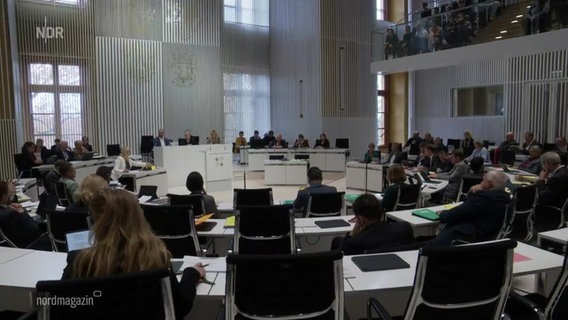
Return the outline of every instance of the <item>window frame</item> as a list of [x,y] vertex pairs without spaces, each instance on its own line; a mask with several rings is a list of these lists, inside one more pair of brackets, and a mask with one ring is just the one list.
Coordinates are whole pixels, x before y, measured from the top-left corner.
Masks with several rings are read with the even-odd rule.
[[[377,115],[376,120],[377,126],[376,130],[377,134],[377,141],[378,145],[388,145],[390,141],[389,140],[388,128],[389,126],[388,115],[389,117],[389,104],[390,100],[389,91],[389,75],[381,75],[377,74],[377,78],[383,76],[383,85],[384,83],[383,89],[378,89],[378,79],[377,82],[377,97],[383,97],[383,110],[381,113],[378,109],[378,101],[376,106],[377,110],[376,111]],[[378,115],[382,113],[383,115],[383,126],[382,128],[378,126]],[[384,143],[382,144],[379,143],[381,139],[379,132],[379,130],[383,130],[383,139]]]
[[[236,5],[227,5],[225,1],[223,1],[223,23],[239,24],[257,26],[266,27],[270,26],[269,12],[267,12],[267,24],[262,24],[256,23],[255,18],[255,14],[259,9],[255,8],[255,0],[250,0],[252,4],[252,9],[246,8],[244,10],[242,4],[243,0],[234,0]],[[226,20],[225,12],[225,8],[232,8],[235,12],[235,21]],[[252,11],[252,15],[253,21],[252,23],[246,22],[243,21],[243,11]]]

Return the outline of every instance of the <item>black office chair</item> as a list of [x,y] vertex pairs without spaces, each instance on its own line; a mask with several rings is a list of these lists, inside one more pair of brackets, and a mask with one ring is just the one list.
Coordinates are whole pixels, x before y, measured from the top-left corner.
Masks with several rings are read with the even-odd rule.
[[455,201],[457,202],[464,201],[471,187],[478,184],[482,182],[483,178],[482,177],[464,176],[461,181],[459,189],[458,195]]
[[340,149],[349,149],[349,139],[347,138],[336,138],[335,143],[335,148]]
[[225,300],[225,306],[219,319],[301,319],[344,319],[344,301],[342,257],[342,253],[338,251],[289,255],[227,255],[227,272]]
[[565,227],[568,214],[568,200],[567,198],[562,207],[548,206],[538,206],[535,208],[534,223],[534,228],[537,232],[541,232],[553,230]]
[[233,253],[238,254],[292,254],[296,253],[296,248],[294,220],[294,213],[291,206],[283,205],[274,205],[272,206],[241,206],[236,209],[235,222],[235,228],[233,246]]
[[167,248],[174,258],[181,258],[186,255],[195,256],[201,256],[202,253],[197,236],[193,214],[191,209],[187,206],[166,206],[142,205],[145,217],[156,235],[163,240]]
[[454,147],[454,150],[458,150],[459,149],[461,144],[461,140],[459,139],[452,139],[448,138],[447,141],[447,147],[452,146]]
[[508,237],[520,241],[529,241],[533,236],[533,220],[537,197],[536,185],[529,185],[527,186],[519,186],[514,192],[514,209],[514,219],[512,223],[512,229]]
[[499,163],[506,164],[510,166],[513,166],[515,163],[516,154],[515,151],[507,150],[501,150],[500,153],[500,158]]
[[234,189],[234,208],[237,208],[239,206],[266,205],[273,205],[273,197],[272,188],[263,188],[261,189]]
[[121,149],[120,145],[118,144],[107,144],[107,149],[106,147],[107,152],[107,156],[116,156],[120,155]]
[[[37,302],[46,301],[46,303],[38,303],[36,308],[28,313],[29,318],[37,313],[37,319],[175,319],[175,313],[170,278],[170,271],[166,269],[154,270],[101,277],[94,277],[64,280],[40,281],[36,284]],[[72,306],[68,304],[54,304],[47,302],[54,297],[61,299],[76,299],[81,296],[85,303]]]
[[340,216],[342,210],[345,206],[345,199],[344,201],[345,192],[338,192],[334,193],[313,193],[309,195],[309,197],[305,215],[306,218],[311,217],[321,217]]
[[[462,245],[452,247],[440,246],[426,246],[420,250],[415,274],[414,287],[403,319],[421,320],[442,319],[459,319],[464,320],[491,319],[496,320],[500,319],[504,308],[508,293],[511,287],[513,259],[513,250],[516,246],[516,242],[512,240],[503,240],[499,241]],[[367,307],[367,319],[371,320],[373,311],[378,314],[380,319],[385,320],[393,319],[377,299],[370,297]]]
[[191,206],[195,218],[207,213],[205,207],[205,203],[204,199],[202,195],[188,195],[166,194],[169,200],[169,204],[173,206]]
[[397,200],[393,209],[393,211],[406,210],[411,209],[415,209],[418,204],[421,192],[421,183],[413,184],[411,185],[402,183],[404,184],[400,184],[399,191],[398,190]]
[[56,187],[55,192],[60,206],[65,207],[69,206],[71,203],[70,197],[67,193],[67,189],[64,183],[59,181],[56,183]]
[[488,140],[483,140],[483,146],[487,149],[488,149],[490,145],[490,141]]
[[505,213],[503,217],[503,222],[501,227],[495,238],[491,239],[487,239],[489,240],[493,240],[494,239],[498,240],[502,239],[507,238],[510,233],[512,232],[513,228],[513,223],[515,219],[515,212],[514,208],[515,204],[515,200],[513,198],[505,208]]
[[83,212],[65,211],[46,211],[46,217],[47,229],[50,242],[54,251],[59,252],[68,252],[66,237],[66,234],[72,232],[81,231],[89,229],[88,214]]
[[33,177],[33,173],[32,169],[24,169],[24,167],[25,155],[21,153],[17,154],[12,155],[14,159],[14,163],[17,169],[17,173],[19,178],[29,178]]
[[563,320],[568,319],[568,249],[565,252],[562,270],[551,291],[547,297],[541,295],[537,293],[533,293],[523,296],[515,292],[511,292],[505,310],[511,320],[534,320],[532,319]]
[[153,146],[154,141],[154,137],[150,135],[145,135],[141,136],[141,141],[140,150],[141,154],[145,155],[152,154],[154,145]]
[[556,148],[556,144],[554,143],[544,143],[543,146],[542,151],[543,153],[551,151],[554,151]]
[[17,246],[3,231],[1,227],[0,228],[0,246],[5,246],[15,248],[17,248]]
[[420,154],[420,149],[418,144],[411,144],[409,148],[408,155],[412,155],[416,156]]

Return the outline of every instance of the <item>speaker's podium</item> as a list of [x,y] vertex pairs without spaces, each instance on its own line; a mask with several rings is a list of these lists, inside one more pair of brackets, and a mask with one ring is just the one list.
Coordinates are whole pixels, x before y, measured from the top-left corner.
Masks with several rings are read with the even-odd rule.
[[154,163],[160,167],[164,167],[168,169],[168,184],[169,188],[176,187],[184,187],[186,184],[186,178],[191,171],[196,171],[203,175],[206,191],[221,191],[232,190],[233,167],[232,164],[232,144],[208,144],[206,145],[194,145],[159,147],[154,147]]

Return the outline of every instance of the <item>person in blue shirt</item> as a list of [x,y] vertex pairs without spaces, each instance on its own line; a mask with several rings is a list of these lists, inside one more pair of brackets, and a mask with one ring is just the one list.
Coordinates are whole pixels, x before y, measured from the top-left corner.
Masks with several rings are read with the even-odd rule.
[[488,150],[485,148],[482,141],[477,140],[473,142],[474,146],[474,149],[471,154],[471,155],[466,158],[467,161],[471,161],[473,158],[480,157],[484,159],[484,163],[489,164],[491,163]]

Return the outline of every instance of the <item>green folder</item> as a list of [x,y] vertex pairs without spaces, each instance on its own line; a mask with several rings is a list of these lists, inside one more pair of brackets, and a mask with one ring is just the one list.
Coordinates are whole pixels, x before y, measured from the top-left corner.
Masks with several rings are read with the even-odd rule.
[[412,211],[412,215],[420,217],[431,221],[435,221],[439,220],[439,216],[435,211],[428,209],[419,209],[421,210],[416,210]]
[[228,216],[225,221],[224,228],[234,228],[235,226],[235,216]]
[[282,203],[280,204],[285,205],[292,205],[294,202],[294,200],[284,200],[280,202]]
[[361,194],[345,194],[344,197],[346,201],[350,202],[354,202],[360,195]]

